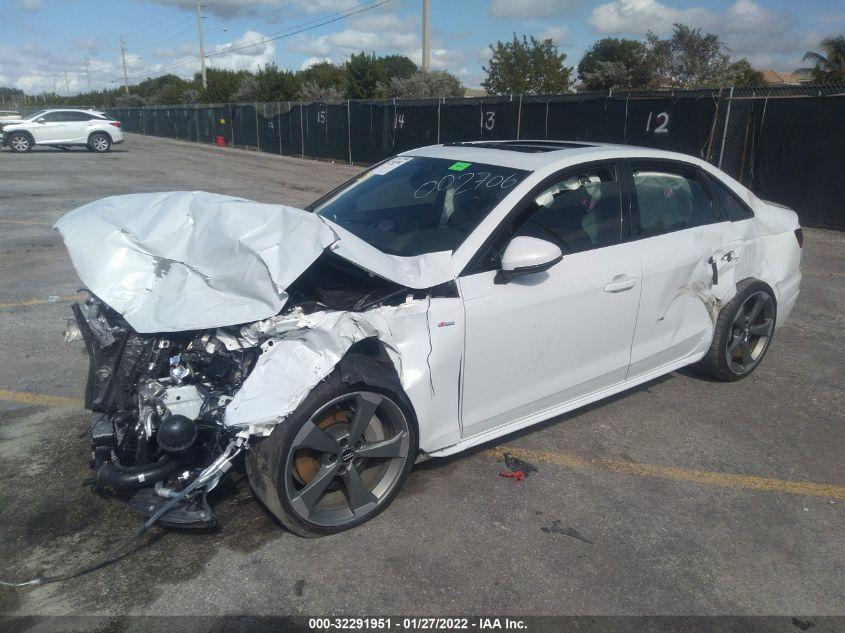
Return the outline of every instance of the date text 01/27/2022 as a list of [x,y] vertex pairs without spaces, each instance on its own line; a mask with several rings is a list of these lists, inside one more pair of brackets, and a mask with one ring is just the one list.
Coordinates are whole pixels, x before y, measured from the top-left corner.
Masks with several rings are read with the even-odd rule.
[[527,625],[524,620],[517,618],[481,617],[471,618],[458,617],[454,618],[434,617],[376,618],[310,618],[308,622],[308,628],[316,631],[327,630],[361,630],[365,631],[384,630],[434,630],[527,630]]

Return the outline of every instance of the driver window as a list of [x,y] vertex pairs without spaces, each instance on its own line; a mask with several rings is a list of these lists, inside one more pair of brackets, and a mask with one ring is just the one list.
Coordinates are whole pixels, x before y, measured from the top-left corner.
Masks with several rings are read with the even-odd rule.
[[513,236],[529,236],[553,242],[559,246],[564,254],[571,253],[617,243],[621,240],[622,222],[621,192],[615,166],[609,165],[588,168],[581,171],[571,172],[538,194],[534,199],[533,211],[519,230]]

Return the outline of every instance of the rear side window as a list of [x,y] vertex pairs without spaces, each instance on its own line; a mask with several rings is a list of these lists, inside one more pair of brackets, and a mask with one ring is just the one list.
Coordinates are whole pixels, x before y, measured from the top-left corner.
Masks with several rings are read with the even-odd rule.
[[559,245],[563,253],[570,253],[617,243],[621,238],[621,194],[615,166],[608,165],[571,172],[537,195],[533,201],[535,210],[515,235],[533,237],[553,242]]
[[740,200],[738,196],[725,185],[715,177],[708,176],[709,181],[720,216],[728,220],[733,221],[741,220],[753,217],[753,213],[749,207],[745,203]]
[[661,164],[654,165],[632,164],[632,174],[637,197],[638,215],[634,228],[636,235],[646,236],[713,223],[716,219],[713,203],[695,170]]

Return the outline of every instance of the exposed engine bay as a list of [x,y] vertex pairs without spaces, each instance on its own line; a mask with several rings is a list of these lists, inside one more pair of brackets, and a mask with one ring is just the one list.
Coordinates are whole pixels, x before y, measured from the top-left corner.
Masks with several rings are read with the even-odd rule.
[[[148,490],[133,497],[130,503],[147,515],[198,477],[237,440],[236,433],[226,431],[223,424],[223,411],[254,365],[259,352],[258,348],[227,350],[211,331],[161,335],[136,334],[121,316],[92,295],[83,304],[73,304],[74,319],[90,356],[85,405],[91,412],[92,465],[96,487],[125,491]],[[212,524],[213,516],[203,496],[216,485],[224,470],[178,512],[170,511],[161,522],[197,526]]]

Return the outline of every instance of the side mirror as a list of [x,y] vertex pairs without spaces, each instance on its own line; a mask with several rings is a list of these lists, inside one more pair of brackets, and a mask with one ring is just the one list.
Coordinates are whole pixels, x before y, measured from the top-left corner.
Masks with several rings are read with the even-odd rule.
[[502,255],[500,268],[494,280],[497,285],[507,283],[517,276],[531,274],[547,270],[562,260],[563,255],[559,247],[548,241],[526,236],[519,236],[512,239]]
[[36,120],[36,122],[40,124],[44,124],[46,122],[45,118],[41,117]]

